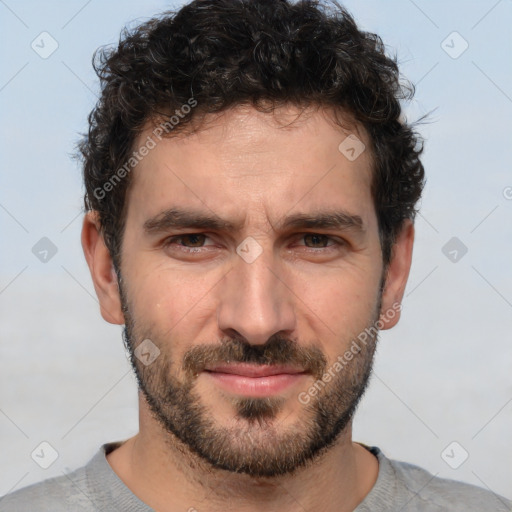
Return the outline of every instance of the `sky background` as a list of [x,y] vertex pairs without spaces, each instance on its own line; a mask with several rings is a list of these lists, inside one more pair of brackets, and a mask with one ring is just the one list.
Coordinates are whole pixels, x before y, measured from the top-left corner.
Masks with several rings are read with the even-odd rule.
[[[427,183],[416,225],[417,232],[413,263],[399,326],[382,334],[371,384],[355,419],[354,440],[380,447],[387,456],[419,465],[440,476],[469,482],[512,498],[512,268],[512,147],[511,140],[512,102],[512,1],[356,0],[343,2],[363,29],[379,33],[391,54],[396,52],[403,75],[416,84],[416,96],[405,112],[411,121],[430,111],[429,123],[418,127],[426,140],[424,159]],[[131,437],[138,429],[136,386],[122,346],[121,327],[106,324],[101,318],[79,241],[83,198],[80,167],[72,158],[77,140],[87,128],[87,115],[95,104],[98,84],[90,63],[93,51],[101,45],[116,43],[122,26],[137,24],[180,3],[151,0],[45,2],[0,0],[1,67],[0,86],[1,135],[0,140],[0,316],[0,495],[87,463],[102,443]],[[48,470],[38,466],[30,455],[45,441],[59,454]],[[40,248],[50,250],[46,261],[40,261]]]

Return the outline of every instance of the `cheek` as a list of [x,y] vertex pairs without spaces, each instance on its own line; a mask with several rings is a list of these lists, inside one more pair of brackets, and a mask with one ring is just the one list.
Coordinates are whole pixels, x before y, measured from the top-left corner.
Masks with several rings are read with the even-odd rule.
[[297,301],[298,310],[305,321],[310,335],[322,345],[324,352],[329,360],[334,359],[349,346],[350,342],[374,322],[377,312],[380,278],[377,274],[372,275],[370,269],[353,268],[349,271],[320,275],[311,275],[306,279],[296,280],[295,293],[301,300]]
[[164,270],[155,270],[131,281],[131,292],[130,296],[133,312],[139,328],[152,333],[158,337],[166,337],[160,341],[165,343],[172,339],[178,340],[184,333],[184,329],[189,331],[185,337],[189,339],[194,335],[191,331],[199,329],[201,324],[201,318],[212,315],[214,311],[211,298],[214,289],[215,279],[211,279],[203,274],[189,273],[168,269]]

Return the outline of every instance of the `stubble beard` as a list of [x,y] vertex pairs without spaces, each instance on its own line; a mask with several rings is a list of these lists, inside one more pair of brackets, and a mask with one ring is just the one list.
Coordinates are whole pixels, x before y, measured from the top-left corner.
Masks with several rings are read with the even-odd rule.
[[[380,312],[381,294],[371,322],[365,327],[370,336],[357,354],[349,361],[335,375],[307,404],[302,405],[301,413],[294,423],[285,425],[286,416],[278,420],[286,405],[286,399],[279,396],[259,398],[234,396],[229,400],[234,413],[234,423],[229,427],[221,425],[215,419],[215,411],[208,407],[195,388],[197,378],[206,362],[252,362],[256,364],[271,364],[288,363],[300,365],[310,371],[315,383],[321,380],[328,366],[325,356],[318,348],[302,346],[285,338],[273,337],[264,345],[254,346],[239,338],[223,339],[220,344],[194,346],[184,354],[181,369],[186,378],[177,378],[176,365],[169,353],[173,343],[142,324],[133,317],[126,295],[120,289],[125,321],[123,336],[139,386],[153,416],[169,436],[169,447],[183,446],[213,468],[258,477],[275,477],[293,473],[311,464],[331,447],[350,424],[356,409],[367,388],[371,375],[378,334],[374,327]],[[135,347],[144,339],[150,339],[161,351],[156,360],[146,367],[134,354]]]

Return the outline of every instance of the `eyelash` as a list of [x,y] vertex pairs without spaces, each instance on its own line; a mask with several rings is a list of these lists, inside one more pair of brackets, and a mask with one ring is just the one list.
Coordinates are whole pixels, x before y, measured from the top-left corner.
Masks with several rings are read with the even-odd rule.
[[[328,241],[334,242],[333,244],[325,247],[311,248],[313,247],[304,247],[306,251],[316,253],[323,249],[323,253],[327,250],[338,249],[346,245],[345,241],[341,239],[337,239],[324,234],[311,232],[302,233],[299,239],[303,239],[307,236],[313,236],[322,237]],[[164,246],[168,247],[176,241],[191,236],[203,236],[210,239],[205,233],[186,233],[170,237],[164,241]],[[177,245],[181,251],[192,254],[196,254],[202,251],[205,247],[188,247],[180,245]]]

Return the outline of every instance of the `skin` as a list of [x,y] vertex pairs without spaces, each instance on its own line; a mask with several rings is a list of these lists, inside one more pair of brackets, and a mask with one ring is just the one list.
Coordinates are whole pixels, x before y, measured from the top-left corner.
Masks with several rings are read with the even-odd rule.
[[[180,363],[185,352],[198,344],[218,345],[218,341],[235,333],[253,345],[264,345],[276,332],[303,345],[319,347],[329,368],[350,343],[375,318],[383,267],[376,215],[371,194],[371,155],[368,149],[352,162],[337,149],[348,133],[354,133],[370,148],[370,143],[362,127],[343,132],[326,110],[317,109],[295,120],[299,110],[291,106],[277,110],[274,117],[243,106],[209,118],[207,124],[196,134],[163,139],[135,168],[127,197],[128,204],[121,267],[123,288],[140,331],[150,326],[163,352],[172,351],[175,376],[184,377]],[[212,467],[166,431],[152,413],[142,393],[138,393],[140,432],[107,456],[108,463],[137,497],[159,512],[189,510],[296,511],[298,502],[304,510],[352,511],[374,486],[378,473],[378,459],[352,439],[352,421],[331,446],[310,464],[292,473],[274,477],[255,477]],[[94,212],[89,212],[83,223],[82,243],[105,321],[121,325],[125,323],[117,279]],[[414,230],[411,222],[406,220],[394,246],[393,257],[386,271],[380,311],[383,329],[390,329],[399,321],[399,311],[391,318],[383,314],[402,300],[411,264]],[[144,222],[170,207],[193,207],[241,225],[239,230],[212,232],[192,228],[149,234],[143,231]],[[362,218],[364,231],[345,229],[278,229],[280,220],[293,213],[309,213],[328,206]],[[247,427],[234,419],[234,408],[229,395],[200,374],[194,387],[217,427]],[[275,421],[277,434],[303,425],[305,409],[296,397],[314,383],[314,376],[306,374],[279,395],[285,399]],[[164,240],[188,233],[205,233],[207,237],[197,253],[189,253],[180,241],[165,247]],[[251,264],[243,260],[235,250],[250,235],[261,245],[262,253]],[[344,243],[325,246],[303,236],[318,233]],[[265,425],[250,426],[259,443],[269,442],[264,436]],[[149,124],[138,139],[143,142],[152,131]]]

